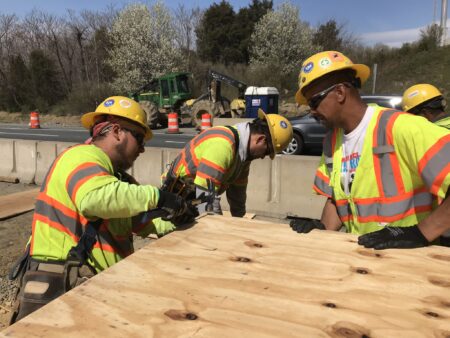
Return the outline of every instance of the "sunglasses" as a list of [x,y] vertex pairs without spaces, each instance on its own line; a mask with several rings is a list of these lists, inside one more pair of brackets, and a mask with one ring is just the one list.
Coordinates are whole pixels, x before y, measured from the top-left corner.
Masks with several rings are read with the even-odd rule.
[[320,104],[325,97],[338,86],[342,83],[337,83],[339,84],[335,84],[328,88],[322,91],[317,94],[313,95],[308,101],[308,103],[309,107],[313,110],[317,109]]
[[123,127],[120,128],[130,133],[135,139],[138,145],[143,147],[145,144],[145,136],[144,134],[134,130]]

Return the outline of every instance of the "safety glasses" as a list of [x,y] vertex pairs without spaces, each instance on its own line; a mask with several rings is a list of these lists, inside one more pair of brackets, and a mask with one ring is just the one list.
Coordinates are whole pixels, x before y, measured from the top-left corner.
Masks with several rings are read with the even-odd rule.
[[134,130],[126,128],[121,126],[121,130],[122,129],[130,133],[135,139],[138,145],[143,147],[145,144],[145,136],[144,134]]
[[308,101],[308,103],[309,107],[313,110],[317,109],[320,104],[325,97],[339,85],[342,83],[337,83],[339,84],[335,84],[328,88],[322,91],[317,94],[313,95]]

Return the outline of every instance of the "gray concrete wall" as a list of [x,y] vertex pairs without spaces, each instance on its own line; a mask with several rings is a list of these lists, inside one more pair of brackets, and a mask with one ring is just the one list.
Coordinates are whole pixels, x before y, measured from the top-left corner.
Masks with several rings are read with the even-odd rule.
[[[265,216],[280,217],[288,215],[294,215],[319,219],[325,199],[312,193],[312,185],[315,171],[319,161],[319,157],[305,156],[285,156],[277,155],[273,161],[267,158],[263,160],[256,160],[252,163],[249,180],[247,211]],[[0,176],[9,177],[18,177],[21,182],[41,184],[50,166],[58,154],[73,144],[65,142],[53,142],[0,139],[0,153],[2,157],[0,164]],[[146,148],[145,152],[137,160],[131,171],[132,175],[143,184],[160,185],[160,177],[166,167],[178,153],[180,149],[158,148]],[[227,211],[228,205],[224,196],[222,203],[223,208]]]

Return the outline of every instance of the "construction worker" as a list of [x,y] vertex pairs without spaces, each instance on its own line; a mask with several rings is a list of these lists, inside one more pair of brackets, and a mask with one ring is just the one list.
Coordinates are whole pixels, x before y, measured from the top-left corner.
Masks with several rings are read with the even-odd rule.
[[437,125],[450,129],[450,114],[445,112],[446,102],[442,94],[435,86],[428,84],[418,84],[410,87],[404,92],[402,102],[403,110],[412,114],[422,116],[426,118]]
[[[450,129],[450,114],[445,113],[446,102],[442,94],[435,86],[428,84],[419,84],[409,87],[403,94],[402,103],[402,107],[404,111],[411,113],[415,115],[422,116],[439,126]],[[441,245],[450,246],[450,231],[448,231],[442,235],[439,241]]]
[[[197,136],[190,141],[172,163],[165,178],[165,186],[170,186],[169,190],[182,194],[185,199],[189,200],[202,194],[216,193],[217,196],[225,192],[230,208],[231,215],[235,217],[242,217],[246,212],[246,192],[251,161],[268,155],[272,159],[289,144],[293,136],[293,131],[290,123],[285,117],[275,114],[266,114],[259,108],[258,118],[249,123],[239,123],[234,126],[219,126],[208,129]],[[173,230],[176,226],[191,222],[196,215],[205,211],[208,206],[204,203],[172,222],[166,222],[159,220],[154,221],[159,234],[162,235]],[[221,215],[220,200],[216,198],[209,205],[211,211]],[[181,188],[172,189],[176,184],[171,183],[167,184],[168,181],[182,183],[177,186]],[[214,192],[208,185],[208,180],[214,184]]]
[[11,272],[11,279],[21,275],[21,285],[16,310],[11,321],[14,322],[39,308],[77,285],[86,278],[111,266],[133,252],[132,233],[146,237],[154,228],[148,211],[159,207],[168,214],[175,215],[183,212],[186,206],[181,197],[148,185],[140,185],[129,175],[125,173],[144,150],[144,143],[152,137],[152,133],[146,122],[145,113],[137,102],[125,97],[114,96],[108,98],[98,106],[95,112],[86,113],[81,118],[82,125],[92,133],[88,143],[68,148],[58,156],[48,171],[37,199],[32,224],[32,233],[26,253]]
[[[361,99],[358,89],[369,77],[370,71],[367,66],[354,63],[340,52],[327,51],[313,55],[303,63],[299,77],[299,89],[295,97],[299,104],[308,104],[314,116],[331,129],[324,140],[323,155],[315,177],[314,191],[328,198],[324,206],[320,222],[293,222],[292,228],[299,232],[307,232],[314,228],[319,229],[338,230],[344,225],[347,232],[361,235],[358,240],[359,244],[378,249],[397,247],[406,248],[425,246],[442,234],[450,224],[450,199],[446,197],[450,181],[450,132],[431,123],[423,118],[375,105],[366,105]],[[439,199],[444,201],[438,206]]]

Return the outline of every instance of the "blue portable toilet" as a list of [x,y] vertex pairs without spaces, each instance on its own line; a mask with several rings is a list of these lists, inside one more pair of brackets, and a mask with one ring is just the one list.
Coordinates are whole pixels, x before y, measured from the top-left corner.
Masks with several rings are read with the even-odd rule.
[[278,114],[278,105],[279,93],[276,87],[259,87],[251,86],[246,89],[245,94],[245,101],[246,107],[245,118],[256,118],[258,115],[257,111],[260,107],[265,113]]

